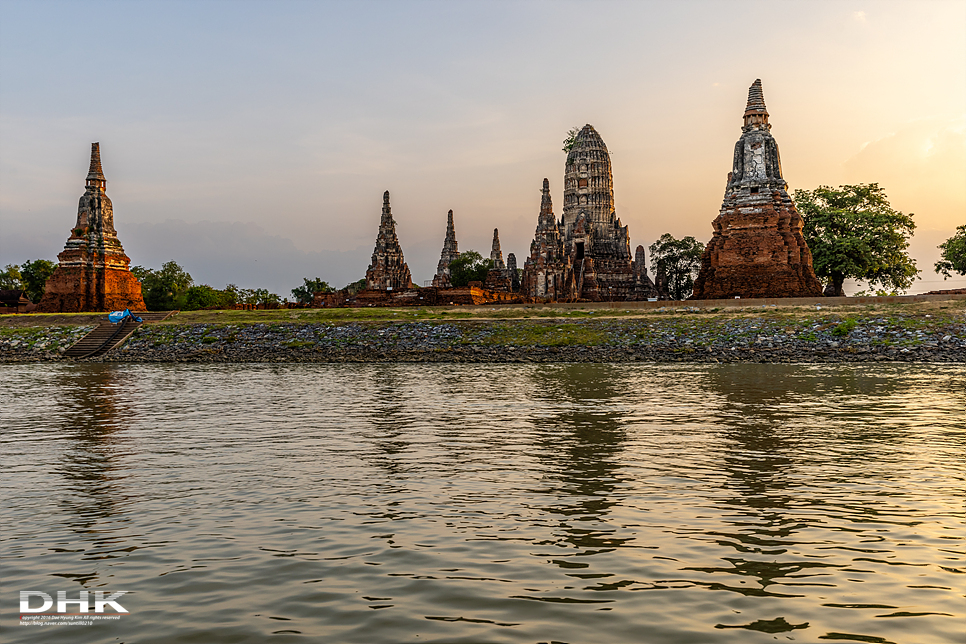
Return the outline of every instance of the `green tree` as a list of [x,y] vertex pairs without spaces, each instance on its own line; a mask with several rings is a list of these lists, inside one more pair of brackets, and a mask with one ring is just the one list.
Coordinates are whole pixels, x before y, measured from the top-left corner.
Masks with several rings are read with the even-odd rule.
[[38,259],[36,260],[29,260],[20,266],[24,289],[28,298],[35,303],[39,303],[44,294],[46,283],[57,267],[56,263],[49,260]]
[[142,284],[142,295],[149,311],[176,309],[183,295],[193,283],[192,277],[172,260],[163,264],[159,271],[138,266],[133,267],[131,271]]
[[485,281],[488,272],[492,267],[492,260],[483,258],[478,252],[470,250],[459,254],[459,257],[450,263],[450,279],[453,287],[466,287],[472,281]]
[[24,286],[20,270],[16,265],[8,264],[0,274],[0,290],[24,290]]
[[569,153],[573,147],[576,141],[576,138],[579,133],[581,129],[580,127],[574,127],[569,130],[566,137],[563,142],[563,152]]
[[266,289],[239,289],[237,292],[238,301],[242,303],[256,305],[263,305],[281,302],[281,297],[276,294],[270,292]]
[[239,302],[239,288],[234,284],[230,283],[226,285],[225,289],[218,291],[219,297],[218,305],[222,308],[232,308],[235,304]]
[[130,271],[134,276],[143,286],[144,278],[153,272],[153,270],[139,265],[137,265],[130,268]]
[[219,306],[219,291],[208,285],[195,285],[187,288],[175,302],[176,309],[184,310],[195,310]]
[[651,269],[658,283],[664,287],[671,298],[677,300],[684,300],[692,294],[694,282],[701,267],[701,260],[704,250],[704,245],[693,237],[687,236],[679,240],[665,232],[661,238],[649,246]]
[[945,280],[951,277],[953,272],[957,273],[961,275],[966,275],[966,225],[961,225],[956,230],[955,234],[937,247],[942,251],[941,260],[935,264],[935,271],[943,275]]
[[308,278],[303,278],[304,284],[296,288],[291,291],[294,299],[299,303],[305,305],[311,304],[314,298],[314,293],[321,292],[327,293],[334,292],[335,289],[317,277],[313,281]]
[[841,186],[837,189],[822,185],[813,191],[796,190],[794,194],[795,203],[804,220],[803,234],[811,251],[816,275],[829,283],[828,295],[843,296],[842,284],[846,278],[853,278],[867,282],[870,287],[878,283],[890,291],[902,291],[910,287],[919,271],[907,251],[909,245],[908,238],[914,234],[915,224],[911,213],[907,215],[892,208],[882,188],[876,183]]

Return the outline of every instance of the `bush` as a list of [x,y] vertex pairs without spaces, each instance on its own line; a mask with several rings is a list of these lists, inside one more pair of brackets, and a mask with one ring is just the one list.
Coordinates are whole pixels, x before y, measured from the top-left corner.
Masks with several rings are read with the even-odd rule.
[[838,337],[842,337],[847,336],[850,332],[856,328],[857,324],[856,320],[852,318],[847,318],[834,327],[831,331],[832,334]]
[[207,285],[190,286],[176,303],[179,310],[195,310],[218,306],[220,302],[219,291]]
[[492,260],[483,258],[478,252],[471,250],[459,254],[458,258],[450,263],[450,279],[453,287],[466,287],[472,281],[477,281],[481,282],[485,281],[487,274],[492,267]]
[[332,287],[317,277],[313,281],[308,278],[303,278],[304,285],[291,290],[293,297],[298,303],[305,305],[311,304],[314,298],[314,294],[318,292],[328,293],[335,291]]

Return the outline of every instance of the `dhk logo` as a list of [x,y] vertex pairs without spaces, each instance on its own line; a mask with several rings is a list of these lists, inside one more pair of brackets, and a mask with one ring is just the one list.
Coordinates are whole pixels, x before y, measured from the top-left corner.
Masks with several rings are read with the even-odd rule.
[[[54,605],[54,600],[49,594],[39,591],[20,591],[20,614],[27,614],[43,613],[49,611]],[[80,590],[77,599],[67,599],[67,591],[57,591],[57,606],[56,613],[68,613],[68,605],[76,607],[78,613],[88,613],[90,607],[89,598],[90,593],[86,590]],[[110,606],[116,613],[130,613],[123,606],[116,601],[120,597],[130,591],[117,591],[105,597],[105,591],[93,591],[94,599],[94,613],[104,613],[106,607]],[[42,604],[38,607],[30,607],[32,597],[42,599]]]

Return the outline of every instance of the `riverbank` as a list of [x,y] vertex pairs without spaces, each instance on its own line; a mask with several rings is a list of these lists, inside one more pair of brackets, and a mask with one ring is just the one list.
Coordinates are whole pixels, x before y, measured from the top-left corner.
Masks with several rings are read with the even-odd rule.
[[[202,311],[181,313],[163,322],[142,327],[125,344],[98,358],[84,360],[95,362],[739,362],[966,362],[966,299],[900,303],[700,308],[681,303],[644,310],[606,306],[552,307],[345,309],[254,311]],[[61,352],[90,330],[103,315],[0,316],[0,362],[68,361]]]

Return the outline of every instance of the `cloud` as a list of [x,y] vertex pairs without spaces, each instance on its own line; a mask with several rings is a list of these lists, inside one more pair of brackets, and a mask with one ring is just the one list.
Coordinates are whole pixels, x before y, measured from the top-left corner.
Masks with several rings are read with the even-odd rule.
[[858,22],[865,23],[866,21],[866,13],[863,11],[855,11],[852,15],[854,20]]

